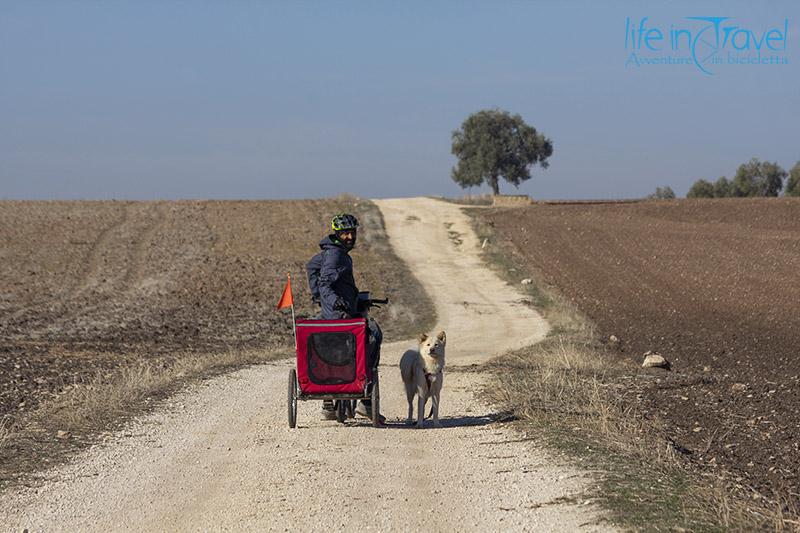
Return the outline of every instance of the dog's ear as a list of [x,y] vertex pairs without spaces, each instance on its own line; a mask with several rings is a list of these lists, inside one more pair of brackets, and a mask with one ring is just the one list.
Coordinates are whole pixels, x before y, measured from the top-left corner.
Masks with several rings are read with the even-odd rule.
[[419,343],[421,344],[427,340],[428,339],[428,335],[425,333],[421,333],[418,338]]
[[443,330],[438,333],[437,338],[438,339],[443,342],[446,342],[446,335],[444,330]]

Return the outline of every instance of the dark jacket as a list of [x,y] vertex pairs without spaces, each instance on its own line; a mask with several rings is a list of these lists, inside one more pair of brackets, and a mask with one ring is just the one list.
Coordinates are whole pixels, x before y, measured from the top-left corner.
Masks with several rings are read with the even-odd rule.
[[319,295],[322,308],[321,319],[336,319],[353,317],[357,315],[358,290],[354,280],[352,260],[346,248],[336,240],[334,236],[330,235],[321,240],[319,245],[322,250],[318,282]]

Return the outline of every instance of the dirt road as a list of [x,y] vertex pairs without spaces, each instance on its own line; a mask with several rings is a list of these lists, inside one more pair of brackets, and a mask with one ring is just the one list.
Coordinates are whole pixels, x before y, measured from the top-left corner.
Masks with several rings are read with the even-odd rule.
[[582,492],[588,481],[579,471],[563,466],[522,440],[520,435],[493,421],[493,411],[474,397],[484,380],[472,365],[520,344],[534,342],[546,334],[547,324],[529,308],[516,302],[521,297],[484,267],[478,258],[479,247],[466,219],[456,205],[421,198],[378,201],[392,245],[415,272],[436,303],[439,325],[448,335],[447,364],[441,410],[443,429],[415,430],[401,425],[407,409],[396,363],[410,341],[384,344],[381,372],[382,407],[390,425],[377,430],[360,418],[346,427],[319,418],[319,403],[300,404],[297,430],[287,429],[285,390],[289,362],[253,367],[203,383],[172,398],[164,408],[133,423],[76,459],[72,464],[48,473],[42,486],[0,497],[0,522],[3,530],[330,530],[496,530],[562,531],[607,529]]

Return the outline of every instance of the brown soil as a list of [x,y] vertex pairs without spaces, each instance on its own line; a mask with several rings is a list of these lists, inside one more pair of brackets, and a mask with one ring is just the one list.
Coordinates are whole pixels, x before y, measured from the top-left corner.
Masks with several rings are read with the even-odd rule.
[[800,488],[800,284],[800,201],[793,199],[732,199],[728,200],[693,200],[593,205],[539,205],[511,210],[485,210],[481,216],[492,226],[500,245],[515,255],[516,262],[530,266],[571,301],[593,321],[603,342],[612,334],[622,339],[618,354],[637,367],[648,349],[662,354],[672,363],[672,370],[643,381],[639,405],[654,419],[663,421],[664,434],[696,464],[710,471],[728,471],[736,481],[771,496],[776,492],[798,496]]
[[348,197],[331,200],[310,201],[52,202],[0,201],[0,422],[10,423],[71,385],[143,358],[170,359],[174,354],[191,352],[214,353],[230,349],[273,349],[284,345],[291,354],[292,332],[288,309],[278,313],[274,308],[283,290],[287,272],[292,274],[297,315],[316,313],[311,307],[304,263],[319,250],[317,243],[325,235],[331,215],[344,209],[356,213],[364,224],[354,255],[358,286],[391,299],[393,304],[372,314],[382,323],[386,339],[404,338],[432,318],[432,304],[388,246],[380,213],[371,202]]

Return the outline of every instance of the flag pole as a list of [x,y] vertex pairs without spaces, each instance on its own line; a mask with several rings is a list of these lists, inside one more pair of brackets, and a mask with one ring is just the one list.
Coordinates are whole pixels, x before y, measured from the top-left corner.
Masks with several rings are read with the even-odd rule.
[[[293,296],[292,299],[291,307],[292,313],[292,319],[293,331],[295,343],[295,350],[297,350],[297,337],[296,328],[295,311],[293,301]],[[287,273],[287,279],[290,287],[291,278],[290,273]]]

